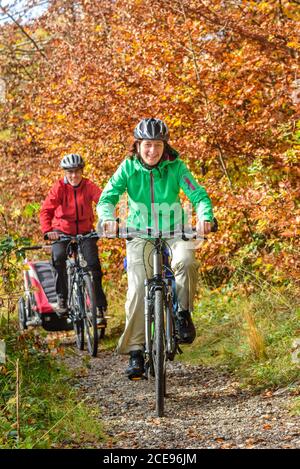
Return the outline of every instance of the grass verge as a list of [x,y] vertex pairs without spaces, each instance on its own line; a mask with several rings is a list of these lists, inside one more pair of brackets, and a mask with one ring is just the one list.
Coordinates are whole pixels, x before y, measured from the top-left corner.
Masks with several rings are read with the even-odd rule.
[[184,354],[179,358],[184,361],[225,368],[236,375],[243,385],[259,389],[293,385],[299,384],[300,364],[300,329],[299,325],[300,313],[300,305],[299,298],[294,289],[285,287],[281,289],[269,285],[249,295],[244,295],[228,287],[212,291],[207,289],[202,291],[201,299],[195,307],[194,320],[197,330],[197,337],[193,345],[184,347]]
[[[7,322],[2,319],[0,326],[0,337],[6,345],[6,363],[0,364],[0,448],[65,448],[96,447],[105,437],[98,411],[85,400],[79,397],[75,387],[75,378],[71,370],[66,369],[45,341],[34,331],[18,332],[16,325],[11,321],[9,331],[7,331]],[[17,379],[19,375],[19,386],[17,386]]]
[[[182,346],[184,354],[176,358],[182,361],[225,369],[235,375],[239,380],[242,386],[258,390],[286,386],[296,387],[299,383],[300,369],[300,296],[294,285],[289,285],[278,287],[263,281],[252,293],[245,295],[239,285],[235,286],[228,285],[222,288],[213,290],[206,288],[202,289],[195,304],[195,309],[193,317],[197,330],[197,338],[191,346]],[[108,288],[110,311],[111,318],[109,322],[108,335],[104,343],[105,348],[114,348],[123,330],[125,319],[124,309],[126,286],[126,279],[122,279],[118,285],[110,284]]]

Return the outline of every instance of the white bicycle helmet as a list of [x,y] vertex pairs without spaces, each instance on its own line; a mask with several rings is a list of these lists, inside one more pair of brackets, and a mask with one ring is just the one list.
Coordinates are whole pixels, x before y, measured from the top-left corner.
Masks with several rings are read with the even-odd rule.
[[84,161],[80,155],[76,154],[68,154],[64,156],[62,160],[61,159],[60,167],[66,170],[70,169],[83,168],[85,164]]

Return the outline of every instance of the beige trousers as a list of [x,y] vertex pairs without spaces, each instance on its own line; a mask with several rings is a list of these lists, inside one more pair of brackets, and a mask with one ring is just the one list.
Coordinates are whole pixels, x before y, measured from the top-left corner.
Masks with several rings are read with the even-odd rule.
[[[148,265],[152,263],[151,253],[153,246],[149,241],[142,239],[136,238],[126,243],[127,251],[127,268],[128,284],[127,297],[125,306],[126,318],[126,322],[125,329],[118,343],[117,352],[121,354],[127,354],[131,351],[136,350],[144,350],[145,334],[144,309],[144,279],[152,276],[152,268]],[[195,258],[195,245],[193,241],[184,241],[180,239],[171,239],[167,241],[171,249],[172,253],[171,267],[175,275],[177,299],[178,299],[179,311],[186,310],[192,311],[197,281],[197,262]],[[147,276],[146,276],[145,267],[147,271]]]

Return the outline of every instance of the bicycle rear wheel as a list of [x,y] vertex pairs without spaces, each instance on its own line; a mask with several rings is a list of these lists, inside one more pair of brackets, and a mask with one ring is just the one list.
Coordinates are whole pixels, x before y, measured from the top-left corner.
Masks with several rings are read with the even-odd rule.
[[162,290],[156,290],[155,293],[154,314],[155,328],[154,344],[153,345],[154,349],[153,352],[155,375],[156,408],[157,416],[162,417],[164,414],[164,401],[166,385],[166,360],[165,345],[164,322],[163,294]]
[[87,343],[87,348],[89,352],[93,357],[97,356],[99,336],[97,326],[97,317],[96,302],[94,288],[92,281],[88,273],[83,278],[83,292],[84,314],[84,326]]

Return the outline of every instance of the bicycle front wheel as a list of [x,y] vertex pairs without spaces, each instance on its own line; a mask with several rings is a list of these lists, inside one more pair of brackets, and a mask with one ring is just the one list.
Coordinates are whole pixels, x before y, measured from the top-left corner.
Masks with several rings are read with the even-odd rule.
[[89,275],[87,273],[83,278],[83,292],[84,314],[84,326],[87,343],[87,347],[88,351],[93,357],[97,357],[98,345],[98,340],[97,317],[96,302],[94,288],[92,281]]
[[165,382],[166,378],[166,364],[165,343],[164,320],[163,294],[162,290],[155,290],[154,317],[155,326],[154,345],[154,357],[155,381],[156,403],[156,410],[157,416],[162,417],[164,413]]
[[80,297],[78,294],[78,286],[76,282],[76,288],[74,284],[71,296],[70,305],[73,327],[75,334],[76,345],[79,350],[84,350],[84,325],[80,309]]

